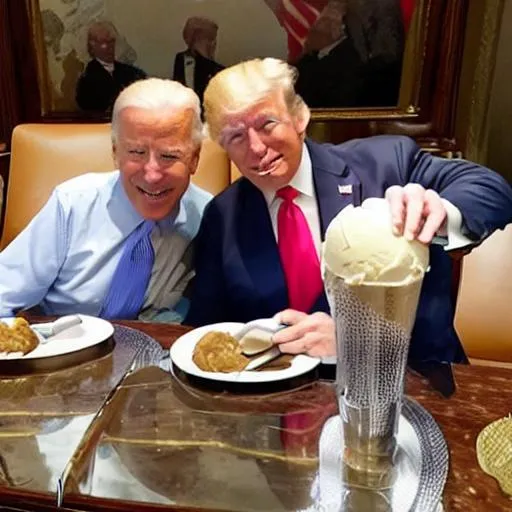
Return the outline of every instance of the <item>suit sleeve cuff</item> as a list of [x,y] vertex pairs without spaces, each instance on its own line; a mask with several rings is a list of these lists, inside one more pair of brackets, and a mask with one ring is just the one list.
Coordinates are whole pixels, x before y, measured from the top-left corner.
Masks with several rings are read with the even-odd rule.
[[459,209],[448,200],[441,198],[441,200],[447,212],[447,220],[445,228],[439,231],[435,238],[442,239],[444,238],[443,246],[445,251],[450,251],[468,246],[474,244],[474,241],[462,234],[462,215]]

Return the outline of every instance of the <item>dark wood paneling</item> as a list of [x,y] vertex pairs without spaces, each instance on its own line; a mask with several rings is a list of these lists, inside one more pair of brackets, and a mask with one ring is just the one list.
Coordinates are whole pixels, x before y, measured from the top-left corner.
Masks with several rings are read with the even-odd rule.
[[19,123],[39,120],[41,116],[41,110],[35,53],[35,49],[26,1],[0,0],[0,61],[1,65],[0,80],[0,141],[10,141],[12,129]]
[[6,201],[6,194],[8,182],[9,173],[10,153],[0,153],[0,176],[2,179],[4,185],[2,195],[2,199],[0,211],[0,233],[2,233],[3,227],[5,209]]

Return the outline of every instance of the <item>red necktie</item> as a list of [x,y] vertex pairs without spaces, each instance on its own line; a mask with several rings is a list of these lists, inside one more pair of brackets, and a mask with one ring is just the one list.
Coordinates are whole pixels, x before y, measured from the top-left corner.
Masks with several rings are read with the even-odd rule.
[[306,219],[301,209],[293,201],[300,193],[289,185],[277,191],[276,196],[283,199],[278,212],[278,246],[288,290],[289,307],[304,312],[309,312],[323,289],[323,283],[321,277],[319,260]]

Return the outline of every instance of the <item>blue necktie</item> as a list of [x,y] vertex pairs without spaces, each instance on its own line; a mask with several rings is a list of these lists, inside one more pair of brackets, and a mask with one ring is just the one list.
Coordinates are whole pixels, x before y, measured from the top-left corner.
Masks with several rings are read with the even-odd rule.
[[123,252],[116,269],[102,307],[99,316],[106,319],[136,319],[143,305],[145,293],[149,282],[154,261],[154,251],[150,236],[155,225],[155,221],[144,221],[127,238]]

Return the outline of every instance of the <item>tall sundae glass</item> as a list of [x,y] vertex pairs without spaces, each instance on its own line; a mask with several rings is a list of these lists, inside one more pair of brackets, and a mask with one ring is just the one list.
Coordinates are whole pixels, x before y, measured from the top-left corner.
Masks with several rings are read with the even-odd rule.
[[347,207],[335,217],[327,229],[322,258],[323,276],[332,316],[335,320],[337,341],[337,393],[343,433],[342,479],[345,486],[378,491],[392,488],[396,476],[397,430],[403,396],[405,371],[411,332],[414,323],[423,277],[428,265],[428,247],[416,241],[407,241],[403,236],[394,236],[387,202],[379,199],[369,199],[360,207]]

